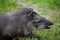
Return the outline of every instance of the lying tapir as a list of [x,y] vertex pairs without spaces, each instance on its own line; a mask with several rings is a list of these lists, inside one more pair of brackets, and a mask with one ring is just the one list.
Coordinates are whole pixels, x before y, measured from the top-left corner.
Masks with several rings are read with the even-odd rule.
[[31,36],[35,35],[35,37],[39,37],[34,33],[33,34],[33,30],[38,29],[49,29],[51,27],[49,26],[53,24],[53,23],[45,18],[36,13],[32,8],[23,8],[19,9],[13,12],[9,13],[0,13],[0,39],[9,40],[11,40],[16,37],[21,36],[27,36],[29,33]]

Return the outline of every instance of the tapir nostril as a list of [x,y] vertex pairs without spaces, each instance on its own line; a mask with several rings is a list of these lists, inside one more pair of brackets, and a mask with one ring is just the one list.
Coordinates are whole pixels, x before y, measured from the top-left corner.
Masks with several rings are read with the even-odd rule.
[[50,25],[53,25],[52,21],[51,23],[50,21]]
[[48,25],[53,25],[53,23],[51,22],[47,22]]
[[53,23],[51,22],[49,22],[49,25],[53,25]]

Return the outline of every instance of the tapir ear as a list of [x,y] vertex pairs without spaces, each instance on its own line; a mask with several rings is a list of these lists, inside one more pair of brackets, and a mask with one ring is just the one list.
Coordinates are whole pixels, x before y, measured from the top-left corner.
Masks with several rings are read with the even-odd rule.
[[33,8],[29,8],[29,10],[33,11]]
[[33,9],[31,8],[29,8],[28,13],[27,13],[29,17],[33,12]]

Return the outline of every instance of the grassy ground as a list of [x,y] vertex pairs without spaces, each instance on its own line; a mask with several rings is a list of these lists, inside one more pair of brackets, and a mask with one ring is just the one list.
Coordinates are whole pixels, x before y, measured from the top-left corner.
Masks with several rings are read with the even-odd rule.
[[[18,0],[18,1],[16,1],[16,3],[15,2],[10,2],[11,3],[11,5],[6,3],[6,7],[3,6],[1,5],[0,6],[2,6],[2,7],[0,8],[0,11],[6,12],[6,11],[11,11],[11,9],[14,9],[19,7],[32,7],[40,15],[47,18],[48,19],[51,20],[54,24],[53,26],[51,26],[51,28],[49,30],[43,29],[43,30],[35,30],[36,33],[40,35],[41,38],[41,40],[60,40],[60,12],[59,11],[60,11],[60,8],[59,7],[60,7],[60,0],[57,1],[55,0],[52,1],[52,0],[49,0],[49,1],[48,0]],[[29,38],[26,38],[26,40],[37,40],[36,38],[34,39],[33,37],[32,39]],[[25,38],[22,39],[22,40],[25,40]],[[10,7],[11,9],[8,9]],[[17,4],[15,5],[15,4]],[[7,7],[8,6],[8,7]],[[11,6],[11,7],[10,7]],[[7,9],[6,8],[7,8]],[[7,10],[8,9],[8,10]],[[21,40],[21,39],[20,40]]]

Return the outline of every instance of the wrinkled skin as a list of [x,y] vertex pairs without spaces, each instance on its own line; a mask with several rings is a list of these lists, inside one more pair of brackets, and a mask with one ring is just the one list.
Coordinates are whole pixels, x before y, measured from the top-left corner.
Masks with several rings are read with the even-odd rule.
[[35,38],[36,37],[40,37],[37,35],[35,35],[36,34],[32,32],[33,30],[38,29],[49,29],[50,27],[49,26],[53,24],[52,22],[43,17],[39,15],[34,11],[33,10],[32,8],[23,8],[19,9],[11,13],[0,13],[0,38],[4,39],[5,40],[13,40],[11,39],[15,38],[19,36],[21,36],[25,37],[23,36],[32,35],[30,36],[34,35]]

